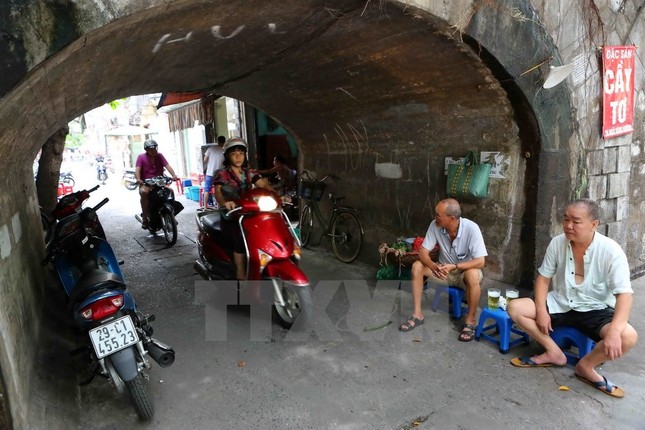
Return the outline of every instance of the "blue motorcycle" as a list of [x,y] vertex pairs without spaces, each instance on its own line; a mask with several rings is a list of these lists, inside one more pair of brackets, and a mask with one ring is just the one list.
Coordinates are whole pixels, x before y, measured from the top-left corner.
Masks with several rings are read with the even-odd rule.
[[96,374],[107,377],[120,393],[127,392],[141,420],[150,420],[155,412],[144,383],[144,372],[151,367],[148,355],[163,368],[169,366],[174,362],[175,354],[173,349],[153,338],[150,322],[154,321],[154,315],[144,315],[138,311],[134,298],[128,290],[118,261],[110,245],[105,238],[94,234],[98,220],[97,211],[108,202],[107,197],[93,208],[89,207],[74,211],[56,222],[52,239],[48,244],[44,263],[52,263],[65,291],[76,328],[83,334],[86,344],[76,351],[86,352],[93,365],[93,375],[86,383],[90,382]]

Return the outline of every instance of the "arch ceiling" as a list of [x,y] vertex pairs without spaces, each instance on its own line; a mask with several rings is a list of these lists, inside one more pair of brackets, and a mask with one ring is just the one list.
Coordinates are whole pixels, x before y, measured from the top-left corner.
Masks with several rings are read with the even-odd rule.
[[[402,131],[415,124],[424,115],[429,133],[438,135],[457,132],[443,129],[455,117],[472,120],[497,108],[489,102],[499,97],[500,90],[473,54],[456,40],[446,23],[427,15],[393,5],[379,7],[363,1],[318,1],[246,2],[200,2],[178,1],[145,10],[110,23],[72,42],[60,52],[34,69],[0,104],[0,153],[3,159],[16,159],[15,145],[18,139],[29,147],[27,158],[31,158],[46,138],[67,121],[105,102],[131,95],[167,91],[212,91],[243,100],[277,117],[304,142],[318,142],[326,134],[333,147],[335,139],[331,139],[335,125],[361,118],[363,124],[370,123],[372,143],[385,142],[398,131],[392,130],[388,120],[396,118]],[[379,129],[378,124],[385,124],[389,129]]]
[[[492,241],[490,267],[491,276],[515,281],[516,274],[504,274],[505,266],[517,272],[516,263],[506,265],[502,260],[516,251],[501,243],[518,243],[524,200],[522,189],[523,167],[519,159],[520,146],[513,110],[500,84],[449,24],[427,13],[392,2],[289,0],[278,2],[227,2],[173,1],[119,18],[83,35],[31,70],[0,102],[0,164],[28,166],[45,140],[68,121],[104,103],[131,95],[162,92],[205,91],[236,98],[265,111],[285,125],[299,143],[307,170],[339,173],[353,206],[363,208],[369,247],[401,234],[423,234],[433,214],[435,202],[445,196],[444,157],[462,156],[470,150],[497,150],[510,155],[510,173],[520,180],[491,183],[492,193],[500,197],[478,204],[479,222],[484,227],[491,225],[490,234],[504,239]],[[375,165],[389,162],[395,163],[400,175],[396,181],[375,177]],[[500,223],[500,215],[513,214]]]

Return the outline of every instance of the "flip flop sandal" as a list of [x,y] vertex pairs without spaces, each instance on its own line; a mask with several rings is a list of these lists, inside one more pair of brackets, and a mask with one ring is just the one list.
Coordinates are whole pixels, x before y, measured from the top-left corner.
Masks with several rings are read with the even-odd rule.
[[620,387],[616,386],[605,377],[601,375],[604,379],[600,381],[594,382],[588,379],[577,374],[574,375],[583,382],[591,386],[608,395],[616,398],[620,398],[624,397],[624,391]]
[[458,340],[464,342],[468,342],[472,341],[475,337],[477,326],[472,324],[464,324],[462,330],[459,335]]
[[411,331],[418,326],[422,325],[424,323],[425,319],[421,320],[411,315],[412,316],[409,316],[406,323],[402,324],[399,328],[399,330],[403,332],[407,332]]
[[531,357],[516,357],[509,361],[514,366],[523,368],[544,367],[553,367],[557,365],[550,363],[543,363],[539,364],[533,361]]

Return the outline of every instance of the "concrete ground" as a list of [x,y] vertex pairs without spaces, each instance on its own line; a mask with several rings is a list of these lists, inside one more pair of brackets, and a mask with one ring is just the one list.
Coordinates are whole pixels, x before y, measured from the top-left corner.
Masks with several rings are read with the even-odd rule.
[[[374,280],[380,257],[375,249],[373,264],[338,262],[325,245],[303,251],[302,266],[312,282],[317,310],[313,332],[307,340],[295,339],[278,325],[251,328],[248,308],[227,310],[225,331],[218,331],[225,311],[202,297],[209,287],[191,269],[196,256],[194,212],[198,204],[178,196],[186,209],[178,216],[180,236],[176,246],[166,249],[163,237],[151,237],[133,218],[139,208],[137,191],[127,191],[115,177],[95,194],[90,205],[106,195],[112,200],[98,213],[122,266],[125,277],[141,311],[156,314],[155,337],[175,348],[178,357],[173,367],[161,368],[154,362],[147,385],[157,413],[151,423],[141,423],[125,397],[121,397],[108,382],[98,379],[80,389],[80,428],[101,429],[153,428],[158,429],[458,429],[563,429],[598,428],[642,429],[645,422],[645,362],[643,341],[621,360],[604,365],[601,372],[626,391],[625,399],[612,398],[575,379],[572,367],[521,369],[510,366],[510,358],[540,350],[537,344],[515,347],[505,356],[489,341],[463,343],[457,341],[459,322],[450,319],[445,312],[431,312],[428,300],[424,305],[426,324],[409,333],[399,333],[398,326],[411,309],[410,293],[398,289],[398,282]],[[645,277],[633,282],[636,293],[631,322],[641,334],[645,331],[645,321],[640,311],[645,304]],[[50,405],[49,412],[72,413]],[[484,287],[505,286],[487,280]],[[429,301],[434,291],[426,290]]]

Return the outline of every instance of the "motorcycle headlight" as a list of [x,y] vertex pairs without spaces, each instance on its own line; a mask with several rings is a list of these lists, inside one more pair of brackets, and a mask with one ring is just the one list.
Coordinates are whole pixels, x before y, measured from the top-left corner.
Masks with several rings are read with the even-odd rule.
[[277,208],[278,204],[278,203],[273,197],[267,196],[259,196],[261,197],[257,198],[257,203],[260,211],[271,211]]
[[81,222],[80,218],[76,217],[70,221],[64,222],[61,221],[58,225],[57,230],[57,238],[61,239],[72,234],[79,230],[81,226]]

